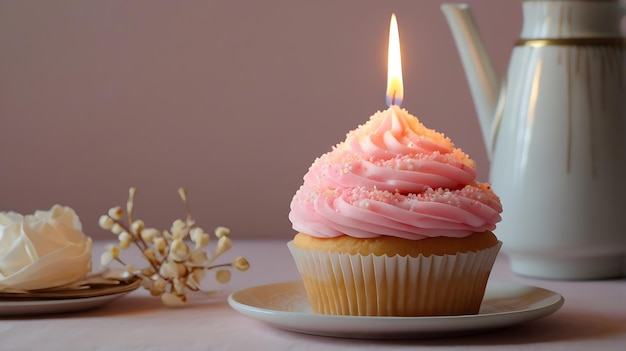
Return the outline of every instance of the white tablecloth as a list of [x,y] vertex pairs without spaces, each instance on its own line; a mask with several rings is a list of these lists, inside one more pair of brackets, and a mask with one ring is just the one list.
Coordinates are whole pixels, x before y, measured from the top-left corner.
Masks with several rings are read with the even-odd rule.
[[[499,256],[490,279],[497,281],[507,281],[542,287],[559,293],[565,297],[565,305],[555,313],[544,318],[509,328],[472,336],[419,340],[365,340],[333,338],[307,335],[280,330],[240,314],[233,310],[226,301],[227,294],[244,288],[300,279],[286,247],[286,241],[272,240],[235,240],[229,257],[242,255],[249,259],[253,267],[247,272],[234,272],[232,281],[226,285],[219,286],[207,277],[205,282],[225,290],[218,297],[210,299],[193,294],[189,306],[182,309],[167,308],[141,288],[100,308],[81,312],[33,317],[0,317],[0,350],[287,350],[405,350],[418,348],[444,350],[462,347],[464,349],[557,350],[626,350],[626,279],[576,282],[527,279],[512,274],[505,256]],[[106,243],[98,242],[94,246],[94,267],[99,269],[99,257]],[[136,250],[128,250],[123,255],[136,255]]]

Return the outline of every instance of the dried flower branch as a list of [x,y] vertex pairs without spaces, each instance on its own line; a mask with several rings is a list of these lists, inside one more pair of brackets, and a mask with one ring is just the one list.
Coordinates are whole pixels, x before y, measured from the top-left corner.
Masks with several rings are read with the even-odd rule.
[[[125,266],[128,273],[142,278],[142,286],[154,296],[159,296],[165,305],[173,307],[183,306],[187,299],[186,290],[203,292],[209,295],[213,292],[203,290],[200,283],[208,270],[216,270],[215,278],[218,283],[227,283],[231,277],[231,272],[228,268],[246,272],[251,264],[243,257],[238,257],[231,263],[213,264],[216,259],[232,247],[232,242],[229,237],[230,229],[223,227],[217,227],[214,233],[218,239],[215,249],[211,255],[203,250],[209,246],[210,236],[192,219],[185,189],[180,188],[178,192],[185,206],[186,216],[185,220],[178,219],[174,221],[170,229],[162,231],[154,228],[146,228],[144,222],[133,218],[134,199],[137,189],[130,187],[126,210],[127,223],[123,222],[124,212],[121,207],[114,207],[99,218],[99,227],[110,231],[118,237],[119,245],[110,245],[100,258],[103,266],[115,261]],[[119,252],[133,245],[138,248],[149,267],[139,269],[121,260]],[[188,240],[194,244],[192,249],[188,244]]]

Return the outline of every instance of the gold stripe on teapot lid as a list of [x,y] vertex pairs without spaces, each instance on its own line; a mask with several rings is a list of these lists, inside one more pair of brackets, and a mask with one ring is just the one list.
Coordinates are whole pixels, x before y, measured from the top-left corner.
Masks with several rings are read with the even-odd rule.
[[533,47],[554,46],[570,46],[593,45],[626,46],[626,38],[620,37],[616,37],[612,38],[557,38],[535,39],[520,39],[515,42],[515,46],[529,46]]

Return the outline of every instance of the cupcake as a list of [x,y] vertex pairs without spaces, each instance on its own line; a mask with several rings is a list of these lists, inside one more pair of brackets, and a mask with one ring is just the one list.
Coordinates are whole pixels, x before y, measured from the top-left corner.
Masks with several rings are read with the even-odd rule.
[[397,106],[375,114],[364,124],[347,134],[346,140],[315,160],[304,177],[304,182],[293,198],[290,207],[289,219],[298,233],[288,245],[304,283],[308,298],[315,313],[338,315],[378,316],[428,316],[474,314],[478,313],[490,272],[501,244],[492,232],[502,213],[500,201],[488,184],[478,182],[474,162],[447,137],[422,125],[417,118]]

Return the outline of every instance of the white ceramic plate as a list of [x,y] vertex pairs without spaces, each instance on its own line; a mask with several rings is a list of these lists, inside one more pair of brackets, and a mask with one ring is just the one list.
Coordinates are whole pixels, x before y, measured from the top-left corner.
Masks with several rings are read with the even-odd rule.
[[57,291],[45,293],[0,293],[0,316],[21,316],[36,315],[71,312],[89,309],[97,307],[113,301],[138,288],[140,284],[140,278],[130,282],[117,285],[100,286],[96,286],[86,289],[77,290]]
[[545,289],[513,283],[490,282],[487,286],[486,293],[478,315],[423,317],[372,317],[320,315],[312,312],[302,282],[296,281],[253,287],[235,292],[229,296],[228,301],[233,308],[243,314],[282,329],[308,334],[338,337],[375,339],[416,338],[426,338],[455,336],[478,333],[506,327],[537,319],[553,313],[563,305],[564,300],[561,295]]

